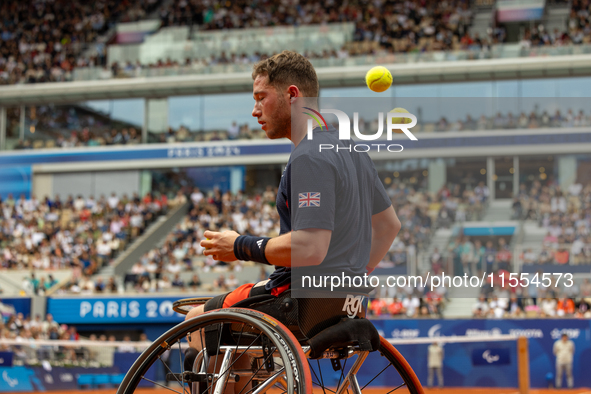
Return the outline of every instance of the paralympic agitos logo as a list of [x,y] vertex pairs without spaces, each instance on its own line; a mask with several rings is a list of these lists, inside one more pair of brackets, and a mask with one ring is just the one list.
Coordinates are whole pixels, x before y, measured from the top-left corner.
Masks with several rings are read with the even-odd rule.
[[[382,137],[384,130],[384,123],[386,123],[386,140],[391,142],[393,133],[404,133],[410,140],[414,141],[418,140],[409,129],[413,127],[417,124],[417,119],[415,115],[405,112],[388,112],[386,118],[386,122],[384,122],[384,112],[378,112],[378,131],[374,134],[362,134],[359,130],[359,113],[354,112],[353,129],[354,134],[359,140],[368,141],[374,141],[378,140]],[[309,107],[302,107],[311,112],[302,112],[312,118],[307,120],[307,140],[313,140],[313,136],[314,120],[319,125],[322,131],[328,127],[327,123],[322,114],[333,114],[338,118],[339,140],[351,140],[351,121],[349,117],[345,112],[334,109],[323,109],[317,111]],[[379,152],[381,148],[390,152],[401,152],[404,148],[399,144],[383,144],[374,143],[372,144],[356,144],[352,146],[335,146],[332,144],[319,144],[319,151],[328,150],[344,150],[360,152],[367,152],[373,149]],[[410,123],[393,123],[394,118],[400,120],[401,118],[410,119]]]

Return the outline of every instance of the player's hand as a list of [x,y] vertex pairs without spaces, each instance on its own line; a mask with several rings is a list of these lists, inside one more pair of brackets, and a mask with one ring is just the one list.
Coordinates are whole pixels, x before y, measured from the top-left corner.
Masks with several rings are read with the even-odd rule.
[[238,260],[234,254],[234,243],[239,234],[234,231],[217,232],[211,231],[205,231],[204,235],[207,239],[201,241],[200,245],[205,248],[203,254],[207,256],[211,255],[216,261],[230,262]]

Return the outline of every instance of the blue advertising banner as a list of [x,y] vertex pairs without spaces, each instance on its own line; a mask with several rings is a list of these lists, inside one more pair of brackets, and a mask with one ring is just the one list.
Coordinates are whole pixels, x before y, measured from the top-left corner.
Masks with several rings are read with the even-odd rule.
[[14,307],[16,313],[22,313],[25,317],[29,315],[31,310],[31,298],[27,297],[18,297],[16,298],[0,298],[0,303],[7,305],[10,305]]
[[[500,334],[509,334],[528,337],[529,355],[532,387],[547,387],[546,374],[555,374],[555,357],[552,351],[553,343],[561,338],[562,333],[567,333],[575,345],[573,372],[576,387],[591,387],[591,375],[588,371],[591,354],[591,321],[581,319],[510,319],[506,320],[488,319],[470,319],[454,320],[432,319],[386,319],[372,321],[380,333],[386,338],[399,339],[425,337],[432,338],[435,343],[442,337],[465,336],[490,336]],[[448,343],[444,345],[444,378],[446,386],[465,387],[517,387],[517,362],[516,341],[502,342],[477,341],[464,343]],[[397,348],[408,361],[422,382],[427,382],[427,345],[397,345]],[[474,356],[480,352],[480,358],[487,349],[491,361],[499,355],[499,360],[491,363],[476,364]]]
[[[105,148],[77,149],[54,149],[41,152],[22,151],[18,152],[5,152],[0,158],[0,167],[26,168],[36,164],[119,161],[191,158],[201,158],[280,154],[290,154],[293,145],[287,141],[281,142],[260,140],[250,142],[244,141],[230,142],[188,143],[170,145],[166,144],[154,144],[131,147],[121,146]],[[555,144],[582,144],[591,142],[591,133],[583,132],[563,132],[557,133],[533,133],[509,135],[469,135],[421,138],[413,143],[413,149],[464,148],[492,146]],[[372,151],[379,149],[375,146],[371,146]]]
[[102,324],[125,323],[177,323],[183,320],[184,316],[173,311],[172,305],[179,297],[123,297],[119,298],[48,298],[47,312],[53,315],[54,320],[62,324]]
[[12,366],[13,360],[13,353],[11,352],[0,352],[0,367],[8,367]]
[[510,364],[511,360],[510,354],[511,350],[507,347],[497,348],[477,348],[472,350],[472,361],[473,365],[482,365],[486,366],[491,365],[503,365]]
[[236,144],[232,143],[180,144],[171,146],[159,144],[132,147],[123,147],[80,149],[62,149],[40,152],[13,153],[9,152],[0,156],[0,166],[9,166],[13,168],[18,165],[31,165],[43,163],[62,163],[120,161],[159,159],[200,158],[256,155],[290,153],[293,146],[288,142],[273,143],[244,143]]

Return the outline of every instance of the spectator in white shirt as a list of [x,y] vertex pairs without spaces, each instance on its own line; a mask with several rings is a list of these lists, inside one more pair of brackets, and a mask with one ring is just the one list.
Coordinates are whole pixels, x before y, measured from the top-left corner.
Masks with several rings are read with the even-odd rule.
[[80,195],[79,195],[74,202],[73,206],[76,211],[80,211],[84,208],[86,204],[82,196]]
[[483,317],[487,315],[490,309],[489,305],[484,295],[480,295],[479,299],[478,300],[474,305],[472,309],[473,317]]
[[204,197],[203,193],[200,192],[199,188],[195,187],[192,194],[190,195],[191,201],[192,201],[194,205],[199,205],[199,204]]
[[181,272],[182,270],[182,266],[177,259],[173,259],[167,266],[166,269],[169,273],[173,274],[177,274]]
[[233,140],[238,138],[239,130],[239,126],[238,126],[236,121],[233,121],[231,126],[229,127],[227,131],[228,135],[228,139]]
[[418,297],[414,296],[408,296],[410,297],[405,297],[402,302],[403,307],[406,309],[408,318],[409,317],[413,317],[417,315],[419,306],[420,306],[420,301]]
[[123,227],[123,223],[119,220],[112,220],[110,226],[110,231],[115,235],[120,233]]
[[551,298],[545,298],[541,303],[541,308],[542,312],[545,316],[549,316],[552,317],[556,315],[556,308],[557,304],[555,299]]
[[119,203],[120,200],[119,199],[116,194],[114,191],[108,199],[108,204],[111,209],[115,209]]

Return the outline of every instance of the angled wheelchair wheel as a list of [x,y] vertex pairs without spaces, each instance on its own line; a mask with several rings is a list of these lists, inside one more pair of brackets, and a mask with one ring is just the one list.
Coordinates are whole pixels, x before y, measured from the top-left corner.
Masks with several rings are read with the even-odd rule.
[[[404,357],[387,341],[381,336],[378,352],[359,352],[349,348],[349,357],[331,361],[325,360],[308,360],[313,381],[314,393],[321,393],[325,394],[332,393],[345,394],[380,393],[386,394],[395,393],[403,393],[420,394],[424,393],[422,386],[416,375]],[[332,352],[328,350],[327,355]]]
[[[236,308],[210,311],[179,324],[162,335],[147,349],[139,357],[126,375],[116,394],[132,394],[142,384],[146,382],[179,394],[222,394],[233,385],[243,394],[281,393],[294,394],[312,394],[312,380],[305,356],[295,337],[280,323],[268,315],[250,309]],[[201,338],[201,351],[197,356],[190,371],[185,369],[184,351],[188,347],[187,336]],[[176,353],[174,363],[166,360],[165,353],[172,350]],[[154,367],[164,371],[164,379],[154,377]]]

